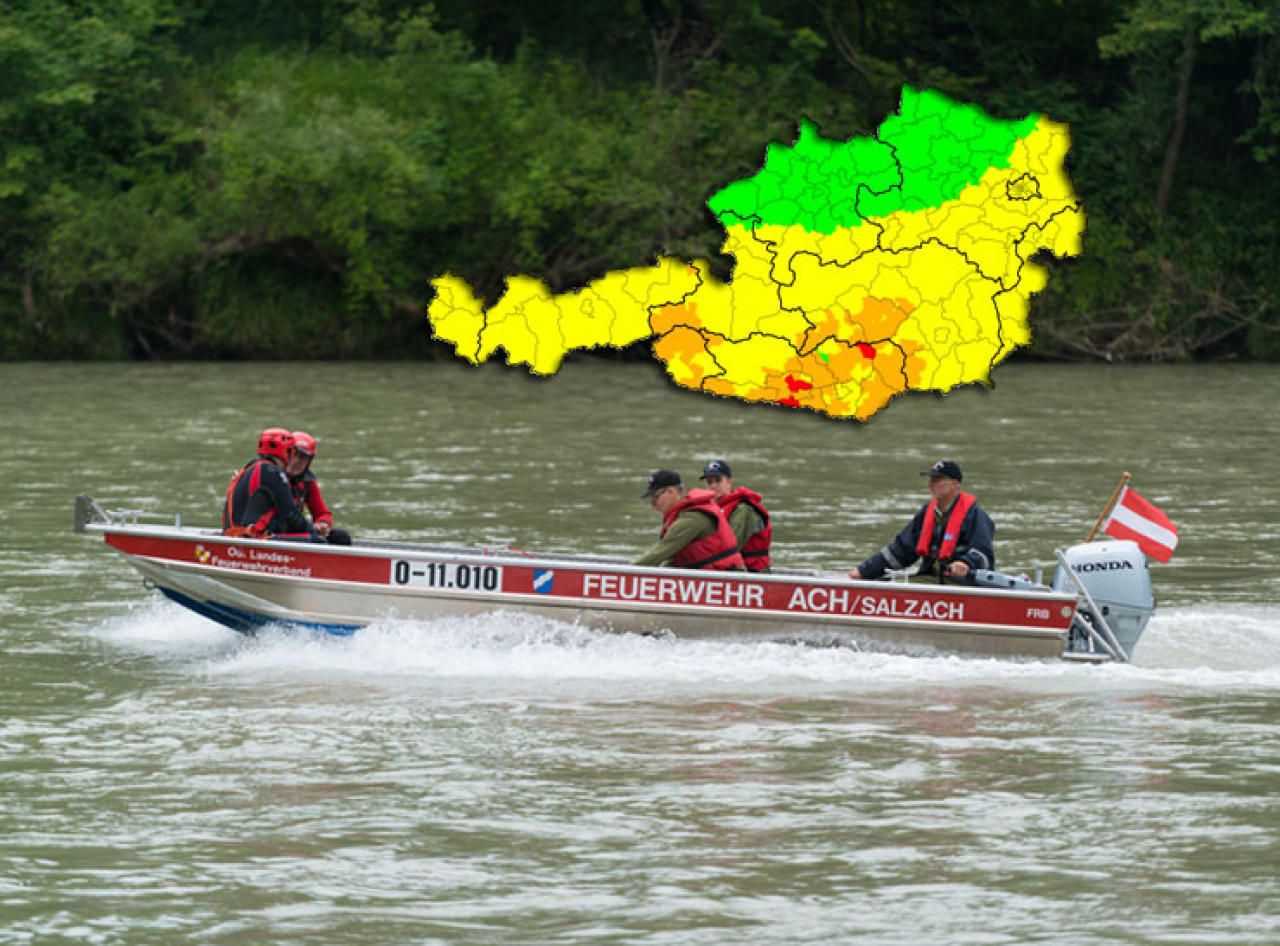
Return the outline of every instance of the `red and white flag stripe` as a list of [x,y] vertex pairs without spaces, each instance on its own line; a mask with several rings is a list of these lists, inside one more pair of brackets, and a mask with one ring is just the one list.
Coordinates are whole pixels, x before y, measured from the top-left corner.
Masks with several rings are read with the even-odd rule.
[[1128,539],[1136,542],[1145,554],[1163,563],[1169,561],[1178,543],[1177,528],[1165,513],[1126,485],[1102,528],[1108,535],[1118,539]]

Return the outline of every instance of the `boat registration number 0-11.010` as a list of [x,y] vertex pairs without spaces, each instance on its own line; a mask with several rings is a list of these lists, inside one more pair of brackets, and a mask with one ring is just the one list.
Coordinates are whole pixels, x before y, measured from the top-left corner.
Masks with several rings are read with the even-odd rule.
[[396,560],[392,566],[392,580],[395,585],[405,586],[480,591],[497,591],[502,585],[502,567],[476,564],[431,562]]

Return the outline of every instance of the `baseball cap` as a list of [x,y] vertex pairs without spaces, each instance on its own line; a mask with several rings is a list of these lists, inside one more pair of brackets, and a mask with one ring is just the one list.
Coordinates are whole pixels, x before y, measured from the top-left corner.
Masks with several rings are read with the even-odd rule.
[[699,478],[703,480],[713,476],[720,476],[728,478],[732,476],[729,464],[722,459],[713,460],[706,464]]
[[921,471],[921,475],[925,475],[931,477],[947,477],[959,481],[963,481],[963,474],[960,467],[955,461],[947,459],[940,459],[933,464],[929,470]]
[[659,469],[650,475],[646,489],[641,498],[648,498],[657,492],[671,486],[679,486],[683,483],[678,472],[666,469]]

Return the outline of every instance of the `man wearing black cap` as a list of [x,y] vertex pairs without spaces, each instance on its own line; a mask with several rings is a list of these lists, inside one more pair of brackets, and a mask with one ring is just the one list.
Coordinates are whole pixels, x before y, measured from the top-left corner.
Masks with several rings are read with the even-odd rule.
[[994,569],[994,524],[972,495],[961,491],[962,472],[958,464],[943,458],[921,474],[929,477],[930,499],[894,540],[849,573],[849,578],[879,579],[888,568],[903,569],[920,559],[919,579],[939,582],[972,583],[972,569]]
[[632,562],[636,565],[649,566],[669,565],[681,568],[701,568],[713,570],[743,570],[745,566],[732,530],[712,491],[703,489],[685,491],[679,474],[672,470],[660,469],[651,474],[643,496],[664,519],[658,542]]
[[758,572],[770,572],[771,560],[770,556],[772,531],[769,512],[764,508],[761,495],[743,486],[734,487],[730,466],[725,460],[710,460],[699,477],[706,482],[729,521],[748,570]]

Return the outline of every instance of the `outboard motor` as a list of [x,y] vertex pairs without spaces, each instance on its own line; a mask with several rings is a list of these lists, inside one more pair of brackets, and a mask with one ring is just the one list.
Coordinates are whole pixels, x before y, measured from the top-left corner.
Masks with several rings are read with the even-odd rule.
[[[1155,609],[1146,558],[1135,542],[1124,540],[1078,544],[1069,548],[1062,555],[1102,614],[1103,618],[1125,653],[1126,658],[1131,656]],[[1097,630],[1095,617],[1082,605],[1072,625],[1069,650],[1080,652],[1095,649],[1082,622],[1086,622]],[[1077,593],[1079,588],[1065,567],[1060,563],[1052,583],[1053,590]]]

